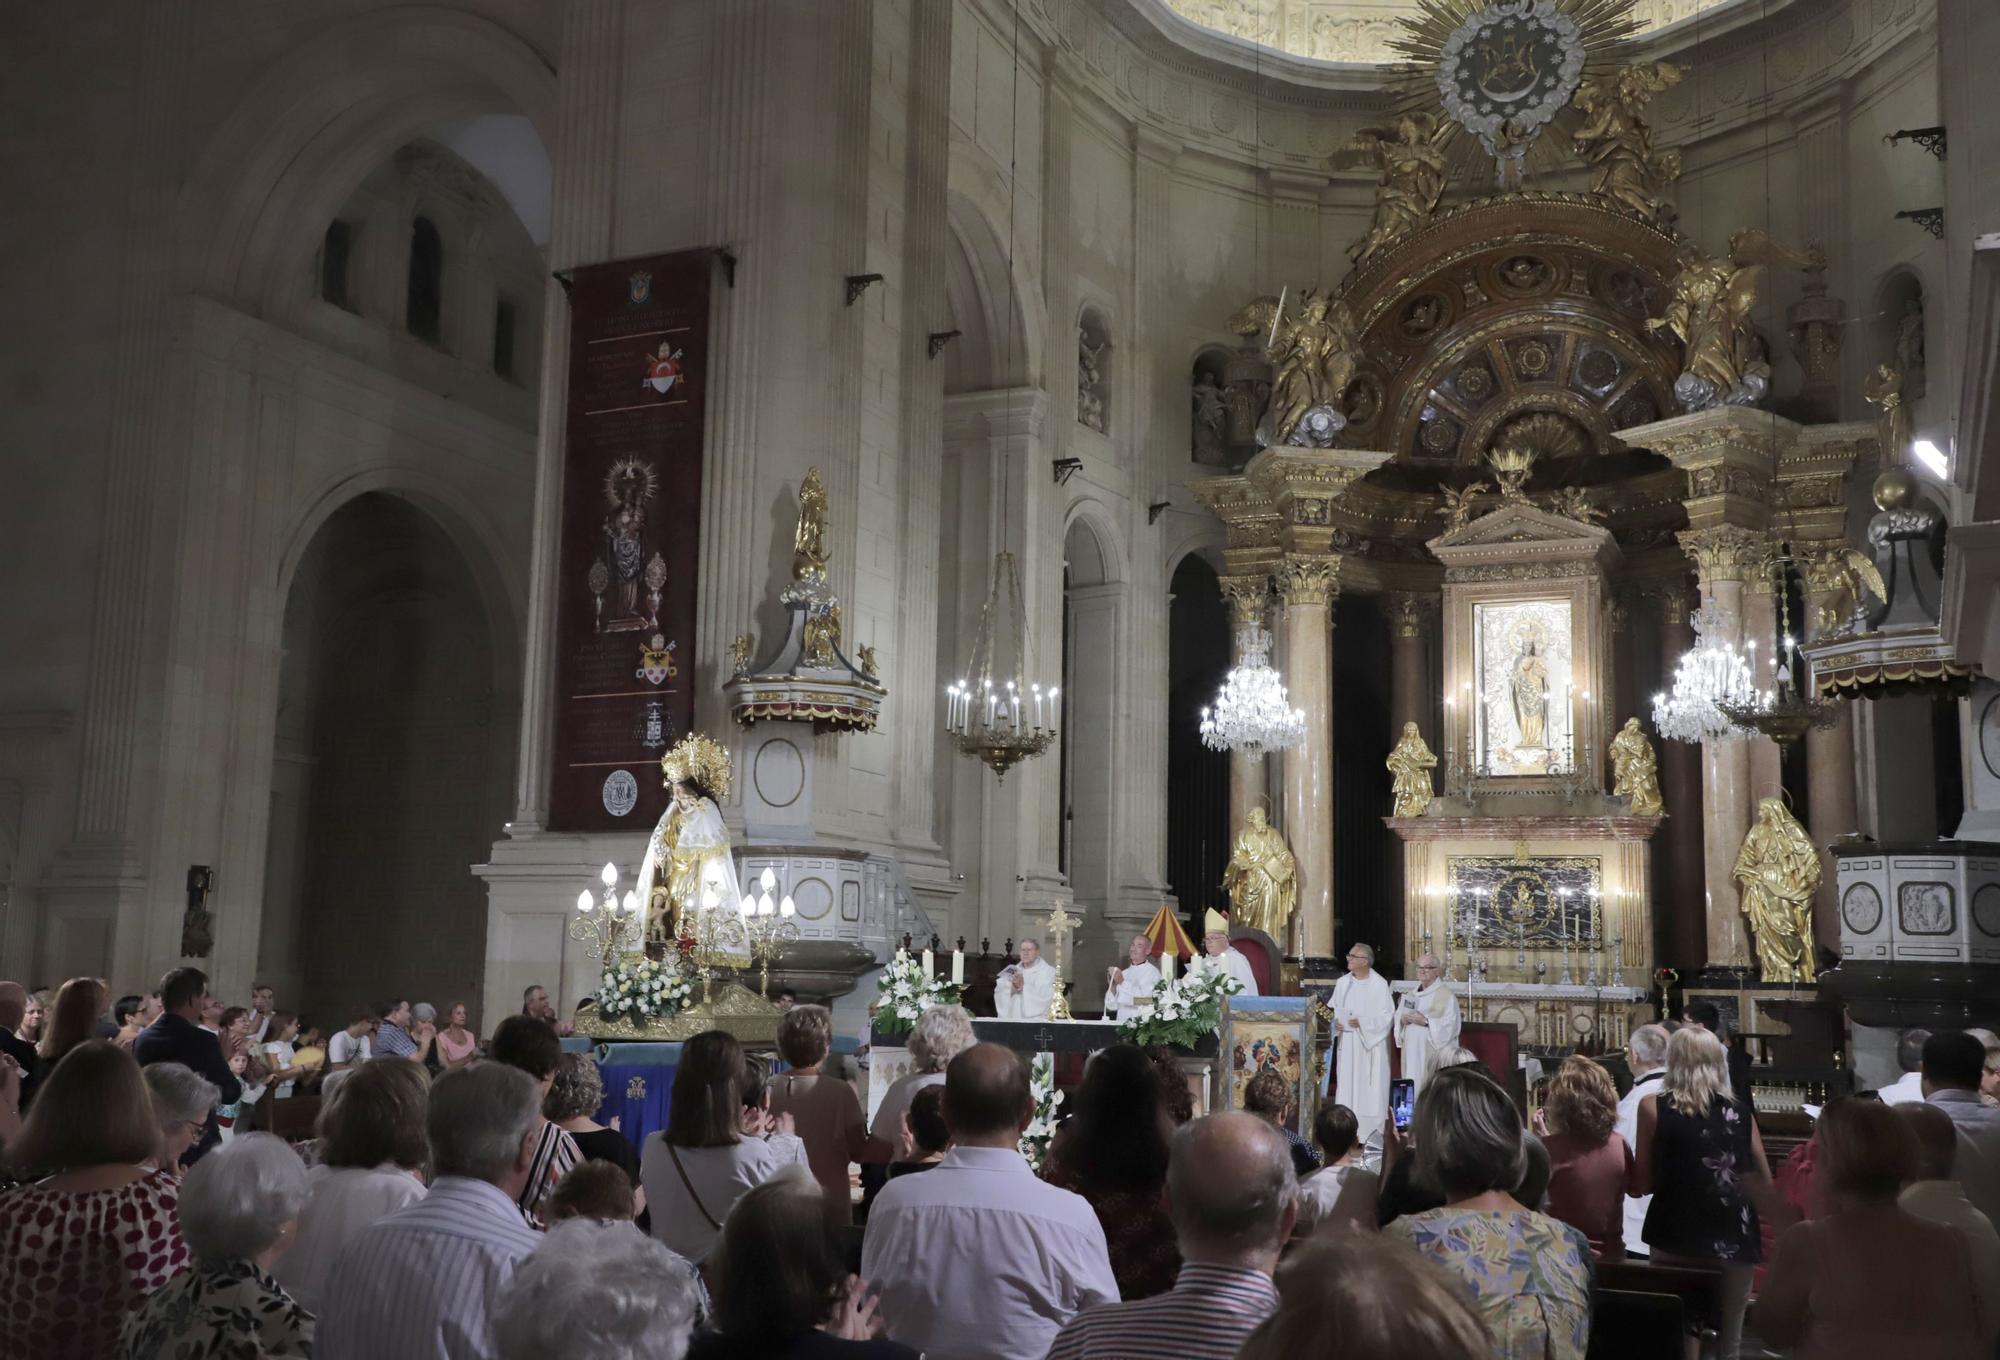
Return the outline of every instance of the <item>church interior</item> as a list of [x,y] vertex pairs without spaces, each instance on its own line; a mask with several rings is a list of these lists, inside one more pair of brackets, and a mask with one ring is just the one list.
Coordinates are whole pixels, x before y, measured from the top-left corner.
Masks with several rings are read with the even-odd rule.
[[5,229],[10,328],[0,345],[8,495],[0,500],[0,974],[39,987],[86,975],[128,992],[194,963],[229,997],[261,984],[330,1025],[388,992],[464,1004],[481,1034],[542,985],[564,1017],[613,1006],[612,969],[694,959],[696,1005],[755,1030],[773,987],[827,1002],[850,1040],[915,958],[990,1016],[1035,943],[1058,972],[1048,1016],[1093,1017],[1135,934],[1191,956],[1218,911],[1263,996],[1323,1006],[1357,944],[1405,991],[1429,954],[1465,1014],[1529,1059],[1621,1052],[1632,1027],[1706,1000],[1747,1045],[1772,1112],[1894,1082],[1900,1033],[2000,1022],[2000,675],[2000,385],[2000,103],[2000,9],[1967,0],[565,0],[26,7],[9,16]]

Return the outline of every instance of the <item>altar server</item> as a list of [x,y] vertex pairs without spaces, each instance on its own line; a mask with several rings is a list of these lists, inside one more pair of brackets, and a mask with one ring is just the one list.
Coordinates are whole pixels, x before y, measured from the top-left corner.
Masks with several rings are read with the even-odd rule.
[[1019,962],[1003,968],[996,982],[995,1003],[997,1018],[1005,1020],[1046,1020],[1057,981],[1056,969],[1040,957],[1038,940],[1028,938],[1020,941],[1018,946]]
[[1128,964],[1109,968],[1107,976],[1108,985],[1103,1009],[1107,1018],[1121,1021],[1128,1013],[1138,1009],[1139,999],[1151,997],[1162,976],[1160,969],[1151,960],[1152,945],[1148,935],[1140,934],[1131,939],[1128,949]]
[[1333,1097],[1355,1113],[1363,1142],[1378,1137],[1388,1109],[1389,1075],[1388,1043],[1396,1009],[1387,982],[1372,969],[1374,954],[1370,945],[1356,943],[1346,955],[1348,974],[1340,978],[1333,991],[1332,1009],[1338,1044]]
[[1224,970],[1239,982],[1242,995],[1257,995],[1261,990],[1248,958],[1230,944],[1228,918],[1212,907],[1205,912],[1204,956],[1197,965],[1207,971]]
[[1461,1020],[1458,1004],[1435,955],[1426,951],[1417,961],[1418,989],[1404,995],[1395,1015],[1395,1038],[1402,1057],[1402,1073],[1413,1080],[1419,1094],[1441,1062],[1450,1058],[1458,1044]]

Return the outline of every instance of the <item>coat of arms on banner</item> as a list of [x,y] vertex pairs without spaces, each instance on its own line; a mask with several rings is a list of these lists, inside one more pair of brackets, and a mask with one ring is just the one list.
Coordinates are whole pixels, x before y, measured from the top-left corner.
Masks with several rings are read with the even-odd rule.
[[655,354],[645,356],[647,371],[641,385],[652,388],[657,394],[666,395],[684,376],[681,362],[683,351],[673,347],[670,341],[662,341]]
[[642,270],[630,274],[628,281],[628,298],[631,305],[637,306],[646,304],[651,299],[652,277],[651,272]]
[[679,673],[674,659],[678,643],[667,641],[662,634],[655,633],[649,643],[642,644],[640,649],[641,663],[635,675],[656,687]]

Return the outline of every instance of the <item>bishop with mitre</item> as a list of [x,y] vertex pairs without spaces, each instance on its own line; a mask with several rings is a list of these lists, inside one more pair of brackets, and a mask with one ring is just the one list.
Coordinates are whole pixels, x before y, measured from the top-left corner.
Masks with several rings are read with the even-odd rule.
[[1239,982],[1241,994],[1256,995],[1261,991],[1248,958],[1230,944],[1229,919],[1211,907],[1205,914],[1204,957],[1196,960],[1191,969],[1198,968],[1207,972],[1224,972]]
[[1405,994],[1396,1011],[1394,1026],[1396,1042],[1402,1057],[1402,1073],[1413,1080],[1420,1094],[1432,1074],[1457,1049],[1461,1020],[1458,1004],[1435,955],[1426,951],[1417,961],[1418,989]]
[[1351,947],[1346,957],[1348,973],[1335,984],[1331,1006],[1337,1043],[1333,1098],[1355,1114],[1362,1142],[1379,1134],[1387,1114],[1390,1077],[1388,1049],[1395,1008],[1387,981],[1373,970],[1374,953],[1371,946],[1358,943]]
[[995,1003],[997,1019],[1046,1021],[1057,980],[1056,969],[1041,957],[1038,940],[1024,937],[1018,944],[1019,962],[1003,968],[995,983]]

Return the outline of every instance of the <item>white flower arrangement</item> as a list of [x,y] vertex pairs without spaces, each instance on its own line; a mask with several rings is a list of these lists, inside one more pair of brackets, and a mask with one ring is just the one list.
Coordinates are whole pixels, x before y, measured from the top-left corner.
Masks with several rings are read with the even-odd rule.
[[1057,1113],[1065,1094],[1056,1088],[1054,1057],[1053,1053],[1037,1053],[1031,1060],[1030,1077],[1035,1110],[1033,1118],[1023,1133],[1017,1146],[1021,1154],[1036,1171],[1040,1171],[1057,1127]]
[[1121,1020],[1118,1028],[1121,1038],[1141,1046],[1160,1045],[1189,1048],[1220,1029],[1224,999],[1242,990],[1242,984],[1224,969],[1203,967],[1198,960],[1183,976],[1161,981],[1154,989],[1152,1006],[1134,1009]]
[[920,959],[912,958],[906,950],[898,949],[889,964],[884,967],[878,979],[878,994],[873,1017],[873,1028],[885,1034],[908,1033],[926,1009],[938,1004],[957,1004],[961,998],[959,988],[951,983],[927,974]]
[[671,1017],[686,1009],[692,1003],[695,993],[695,980],[680,968],[678,960],[655,960],[642,956],[625,956],[605,968],[596,996],[599,1014],[610,1020],[628,1020],[634,1023]]

